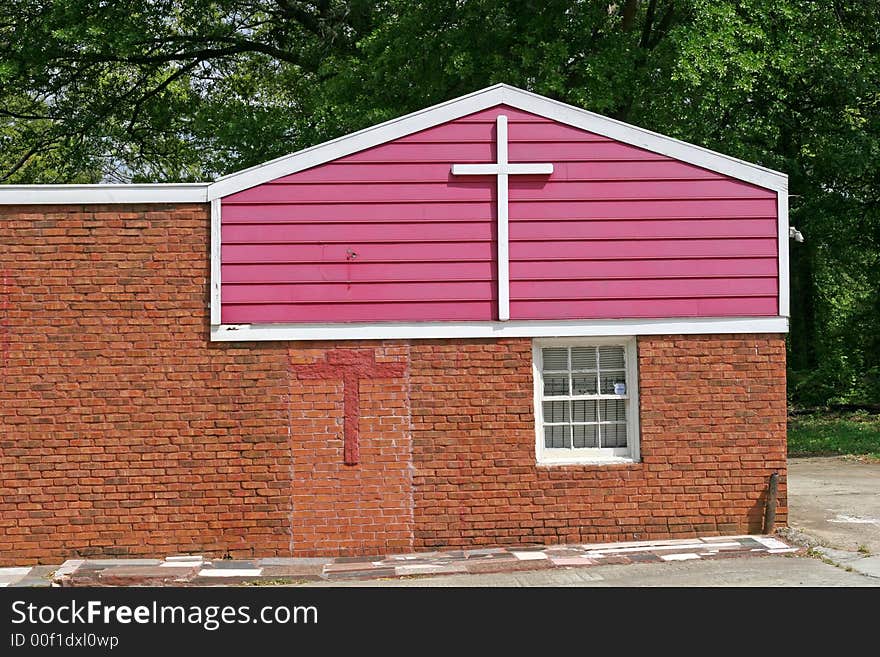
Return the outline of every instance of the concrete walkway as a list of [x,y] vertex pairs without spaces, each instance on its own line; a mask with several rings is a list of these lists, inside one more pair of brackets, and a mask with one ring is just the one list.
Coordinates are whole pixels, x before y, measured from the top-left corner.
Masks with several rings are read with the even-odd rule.
[[[111,559],[69,560],[53,573],[52,584],[58,586],[124,586],[141,585],[200,586],[242,584],[301,584],[311,582],[392,581],[396,579],[457,574],[466,576],[595,567],[607,565],[658,564],[692,561],[731,560],[736,558],[797,553],[802,550],[770,536],[715,536],[702,538],[580,545],[530,546],[359,557],[324,558],[320,559],[268,558],[248,560],[211,560],[192,555],[167,557],[163,559]],[[33,585],[34,578],[28,569],[8,569],[7,580],[11,586]]]
[[880,586],[880,580],[863,576],[813,558],[798,556],[769,555],[758,558],[742,558],[723,560],[693,560],[663,563],[639,563],[627,565],[613,565],[507,573],[441,576],[422,578],[403,578],[392,580],[377,580],[326,582],[314,582],[303,585],[311,587],[339,586],[346,587],[631,587],[863,587]]
[[42,566],[0,568],[0,588],[11,586],[24,587],[49,587],[52,583],[52,576],[59,566],[47,565],[49,566],[41,565]]

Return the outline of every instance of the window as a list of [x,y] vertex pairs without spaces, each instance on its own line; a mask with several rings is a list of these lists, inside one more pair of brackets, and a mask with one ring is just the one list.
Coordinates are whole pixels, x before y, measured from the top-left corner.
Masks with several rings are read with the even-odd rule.
[[534,341],[534,358],[537,459],[541,463],[622,462],[638,460],[638,407],[635,339],[600,339]]

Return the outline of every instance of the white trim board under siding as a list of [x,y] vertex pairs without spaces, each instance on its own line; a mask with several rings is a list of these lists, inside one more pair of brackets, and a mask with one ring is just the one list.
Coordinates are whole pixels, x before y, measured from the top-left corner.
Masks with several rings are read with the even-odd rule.
[[274,324],[212,325],[210,333],[212,341],[331,340],[437,339],[531,337],[578,337],[697,334],[788,333],[788,320],[785,316],[771,317],[717,318],[678,318],[631,320],[627,319],[597,320],[474,322],[359,323],[311,324]]

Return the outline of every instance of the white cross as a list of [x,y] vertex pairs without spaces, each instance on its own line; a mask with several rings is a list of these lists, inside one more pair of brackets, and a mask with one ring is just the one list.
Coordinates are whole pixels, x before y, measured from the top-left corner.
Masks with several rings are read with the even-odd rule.
[[499,320],[504,321],[509,320],[509,233],[508,229],[509,215],[508,176],[519,174],[552,174],[554,166],[550,163],[508,163],[508,132],[507,115],[497,115],[496,163],[478,164],[452,164],[452,175],[497,175],[497,222],[498,244],[498,306]]

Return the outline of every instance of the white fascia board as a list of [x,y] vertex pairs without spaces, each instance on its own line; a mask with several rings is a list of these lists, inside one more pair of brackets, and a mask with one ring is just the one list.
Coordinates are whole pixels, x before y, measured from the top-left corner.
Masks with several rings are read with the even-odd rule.
[[0,205],[25,205],[64,204],[81,205],[88,204],[151,203],[206,203],[209,183],[158,183],[154,184],[37,185],[0,185]]
[[787,176],[782,173],[692,144],[557,101],[514,87],[504,86],[502,93],[502,103],[578,128],[635,146],[766,188],[776,190],[787,188]]
[[221,212],[221,202],[218,198],[210,202],[210,309],[211,325],[220,324],[221,320]]
[[499,84],[487,88],[259,165],[220,178],[213,183],[61,185],[0,185],[0,204],[204,203],[417,132],[503,103],[560,122],[767,188],[779,191],[787,187],[787,177],[781,173],[669,137],[634,126],[504,84]]
[[502,84],[490,87],[335,139],[220,178],[209,187],[208,199],[221,198],[266,182],[310,168],[405,136],[491,107],[501,103]]
[[789,227],[789,220],[788,193],[787,188],[777,191],[777,211],[778,233],[777,243],[778,247],[778,312],[780,316],[790,317],[790,271],[789,248],[790,244]]
[[607,137],[766,188],[778,191],[787,186],[787,176],[779,172],[603,116],[508,85],[499,84],[493,86],[276,159],[220,178],[208,187],[208,200],[220,198],[405,136],[503,103],[512,107]]
[[211,326],[211,341],[332,340],[442,339],[473,338],[553,337],[571,337],[748,333],[788,333],[788,318],[776,316],[771,317],[697,318],[684,318],[625,320],[508,321],[502,322],[446,322],[297,324],[223,324]]

